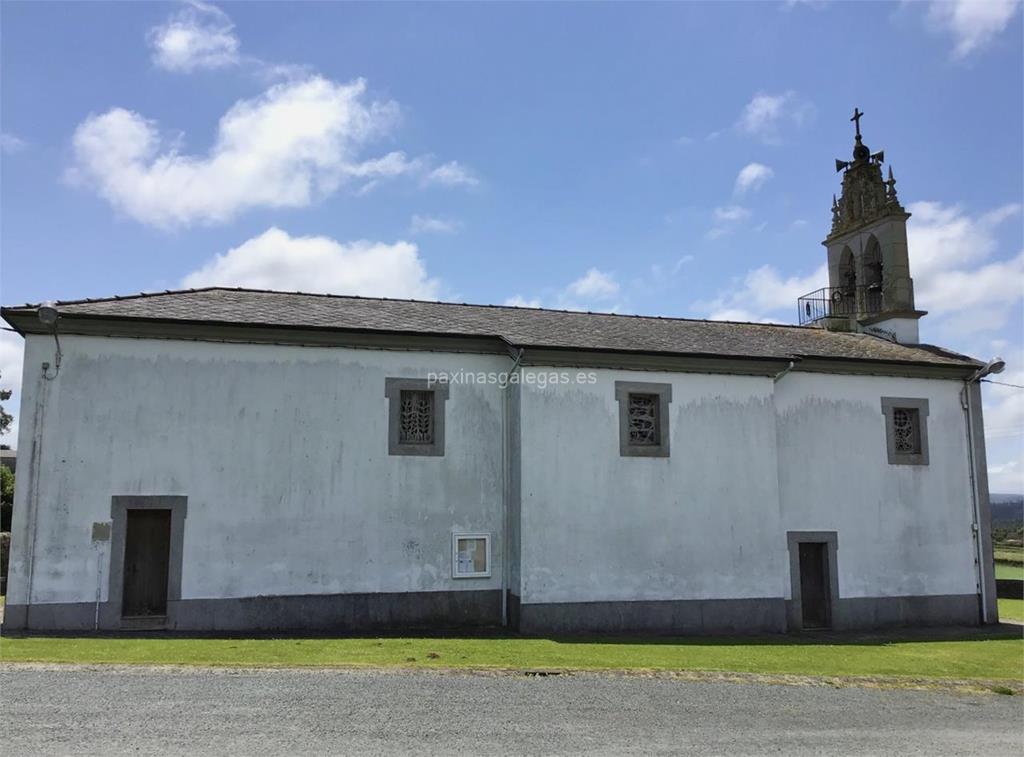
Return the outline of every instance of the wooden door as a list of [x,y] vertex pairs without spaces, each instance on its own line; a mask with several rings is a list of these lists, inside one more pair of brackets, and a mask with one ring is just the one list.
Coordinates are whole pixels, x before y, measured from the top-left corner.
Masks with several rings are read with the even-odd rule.
[[140,617],[165,616],[167,612],[168,578],[169,572],[171,511],[164,509],[127,510],[127,522],[124,558],[124,580],[122,600],[122,615],[126,617]]
[[827,545],[823,543],[799,543],[799,550],[802,626],[806,629],[821,629],[830,627],[830,588],[827,557]]

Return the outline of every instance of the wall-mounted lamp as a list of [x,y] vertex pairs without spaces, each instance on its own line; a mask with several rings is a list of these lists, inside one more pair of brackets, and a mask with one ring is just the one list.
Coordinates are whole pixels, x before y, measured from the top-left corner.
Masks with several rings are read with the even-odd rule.
[[971,382],[978,381],[989,375],[1002,373],[1006,365],[1004,360],[1000,357],[995,357],[989,361],[972,376],[969,380]]
[[38,317],[41,323],[49,327],[54,328],[59,317],[59,312],[54,301],[46,301],[41,304],[38,309]]
[[58,333],[58,323],[60,316],[56,303],[52,301],[45,301],[37,308],[37,315],[41,323],[50,329],[55,339],[56,349],[54,368],[53,374],[49,375],[49,363],[43,363],[43,377],[48,380],[56,378],[60,370],[62,355]]

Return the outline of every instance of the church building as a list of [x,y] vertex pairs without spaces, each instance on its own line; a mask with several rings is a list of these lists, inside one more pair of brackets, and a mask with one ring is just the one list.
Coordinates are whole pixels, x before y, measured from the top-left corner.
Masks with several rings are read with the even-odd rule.
[[864,146],[858,112],[852,160],[836,162],[843,179],[826,242],[830,286],[798,300],[799,325],[775,325],[219,288],[4,307],[2,317],[26,339],[18,469],[5,628],[61,631],[149,629],[216,631],[315,629],[329,631],[506,625],[525,633],[620,632],[727,634],[997,622],[979,378],[1002,367],[920,342],[904,211],[883,155]]

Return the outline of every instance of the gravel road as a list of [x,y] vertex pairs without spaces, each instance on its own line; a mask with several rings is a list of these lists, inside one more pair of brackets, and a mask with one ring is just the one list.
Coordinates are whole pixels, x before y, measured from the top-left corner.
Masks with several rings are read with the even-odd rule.
[[580,674],[554,677],[417,672],[298,670],[229,671],[206,669],[106,668],[99,669],[0,666],[0,702],[3,712],[0,749],[5,755],[169,755],[444,754],[549,754],[832,755],[1024,755],[1024,716],[1020,697],[743,683],[705,683],[654,677]]

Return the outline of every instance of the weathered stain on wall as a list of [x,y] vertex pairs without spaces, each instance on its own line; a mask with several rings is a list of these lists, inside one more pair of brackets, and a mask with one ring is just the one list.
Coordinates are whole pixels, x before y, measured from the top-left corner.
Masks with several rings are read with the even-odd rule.
[[[32,381],[42,360],[53,360],[50,337],[28,337],[19,449],[26,453],[41,435],[38,525],[31,534],[28,475],[18,476],[8,604],[25,604],[33,542],[36,558],[31,602],[92,602],[98,585],[107,600],[108,554],[91,542],[91,524],[109,520],[113,494],[171,494],[188,496],[181,598],[498,589],[503,571],[503,486],[508,490],[511,589],[525,603],[790,597],[787,530],[837,531],[840,597],[967,595],[975,593],[966,440],[956,381],[791,372],[776,384],[770,377],[595,370],[596,382],[513,388],[508,397],[510,479],[503,481],[502,388],[495,384],[450,386],[444,457],[389,456],[385,377],[426,377],[430,371],[506,371],[512,362],[505,356],[66,337],[61,375],[48,384],[40,429],[30,421],[41,382]],[[670,458],[620,456],[615,381],[670,382]],[[892,466],[887,464],[882,396],[928,398],[930,466]],[[451,579],[451,531],[492,533],[491,578]]]
[[[388,456],[385,376],[426,377],[429,370],[506,370],[508,360],[487,356],[71,337],[63,338],[64,356],[60,377],[51,383],[46,410],[33,602],[93,601],[97,559],[90,540],[91,522],[110,519],[111,494],[179,494],[189,496],[184,542],[183,598],[239,597],[256,595],[494,589],[500,585],[501,540],[494,540],[491,579],[451,579],[451,531],[501,531],[501,390],[496,386],[452,385],[446,409],[447,440],[445,457]],[[31,367],[48,358],[53,340],[29,336],[25,363]],[[14,561],[10,602],[25,601],[27,566]],[[32,381],[26,381],[25,403],[33,402]],[[23,421],[22,438],[32,434],[31,424]]]
[[[596,384],[546,388],[524,387],[522,401],[522,600],[529,603],[644,599],[780,597],[787,577],[784,534],[781,547],[771,378],[601,370]],[[615,381],[671,382],[670,458],[644,458],[620,456]]]
[[[976,592],[972,530],[972,508],[965,423],[959,397],[962,382],[871,376],[842,376],[792,373],[776,386],[775,402],[778,412],[779,483],[783,530],[837,530],[839,587],[841,597],[971,594]],[[887,461],[885,427],[880,401],[883,396],[929,399],[928,434],[930,460],[927,466],[889,465]]]

